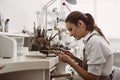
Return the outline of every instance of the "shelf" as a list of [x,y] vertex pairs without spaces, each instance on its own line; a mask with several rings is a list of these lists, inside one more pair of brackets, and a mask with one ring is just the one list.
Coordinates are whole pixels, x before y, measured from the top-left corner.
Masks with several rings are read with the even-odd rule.
[[0,34],[5,35],[12,37],[33,37],[35,35],[30,35],[22,33],[10,33],[4,32],[0,32]]

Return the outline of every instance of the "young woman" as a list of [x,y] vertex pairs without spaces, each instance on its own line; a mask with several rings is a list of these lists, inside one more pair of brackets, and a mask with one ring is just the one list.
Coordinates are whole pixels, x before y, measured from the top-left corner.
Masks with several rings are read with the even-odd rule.
[[109,46],[109,43],[101,31],[96,25],[92,16],[88,13],[84,13],[77,11],[75,11],[71,13],[67,16],[65,23],[66,21],[66,27],[70,33],[70,36],[72,36],[78,40],[81,40],[79,39],[83,38],[83,40],[85,47],[83,51],[84,59],[82,60],[73,55],[72,53],[68,51],[63,52],[59,52],[55,53],[61,58],[59,59],[66,63],[67,63],[78,72],[79,75],[85,80],[111,80],[113,76],[111,75],[112,73],[113,60],[113,56],[112,51]]

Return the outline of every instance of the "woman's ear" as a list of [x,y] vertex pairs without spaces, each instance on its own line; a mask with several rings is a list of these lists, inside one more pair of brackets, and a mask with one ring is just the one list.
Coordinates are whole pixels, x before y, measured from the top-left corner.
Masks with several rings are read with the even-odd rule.
[[78,20],[78,27],[83,28],[84,26],[84,24],[82,20]]

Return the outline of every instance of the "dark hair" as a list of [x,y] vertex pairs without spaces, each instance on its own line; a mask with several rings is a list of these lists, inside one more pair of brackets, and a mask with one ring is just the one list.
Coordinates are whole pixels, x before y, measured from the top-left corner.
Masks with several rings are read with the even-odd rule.
[[90,31],[96,30],[105,40],[109,43],[106,39],[100,28],[96,26],[98,25],[95,24],[95,22],[91,14],[87,13],[84,14],[84,13],[78,11],[74,11],[70,13],[67,17],[65,21],[66,23],[69,22],[75,25],[76,27],[78,23],[78,20],[82,20],[85,24],[87,26],[86,29]]

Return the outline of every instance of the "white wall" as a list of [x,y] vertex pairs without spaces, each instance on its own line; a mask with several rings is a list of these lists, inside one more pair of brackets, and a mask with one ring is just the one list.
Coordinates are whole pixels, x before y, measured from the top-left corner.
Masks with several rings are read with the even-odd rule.
[[96,20],[98,25],[102,30],[103,32],[110,42],[112,48],[116,51],[120,50],[120,34],[119,36],[120,32],[120,23],[119,25],[120,21],[119,23],[120,15],[120,0],[106,0],[100,1],[98,0],[97,5],[96,3],[97,7],[96,5],[97,9],[96,14]]
[[[41,10],[41,7],[49,1],[51,0],[0,0],[0,13],[4,14],[4,19],[8,18],[10,19],[9,24],[9,32],[20,32],[20,29],[21,31],[24,27],[25,25],[26,29],[27,29],[31,31],[32,31],[34,26],[34,21],[35,23],[37,19],[36,18],[36,13],[34,12]],[[56,3],[53,4],[56,5]]]
[[120,40],[120,34],[119,36],[120,32],[119,30],[120,28],[120,23],[119,25],[120,21],[119,23],[120,15],[120,0],[106,0],[102,1],[98,1],[97,3],[97,7],[96,5],[97,9],[97,19],[96,17],[97,21],[97,22],[103,31],[105,35],[109,38],[117,38],[118,39],[119,38]]

